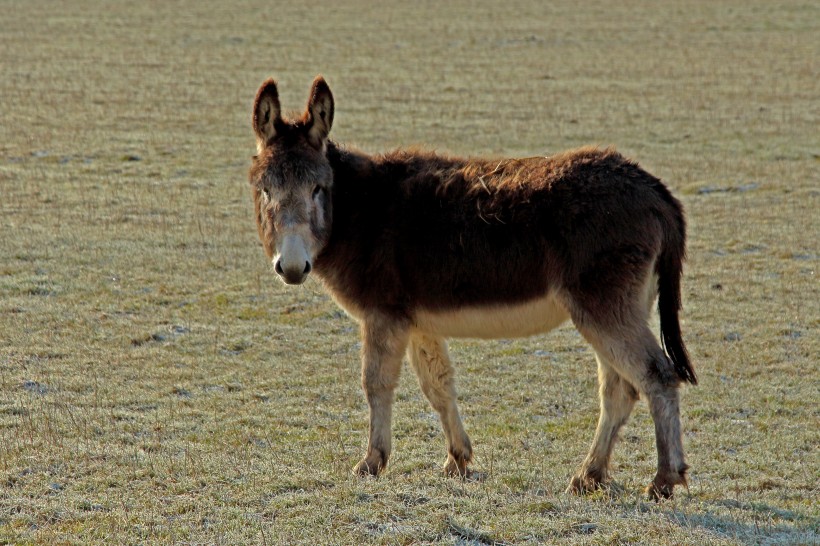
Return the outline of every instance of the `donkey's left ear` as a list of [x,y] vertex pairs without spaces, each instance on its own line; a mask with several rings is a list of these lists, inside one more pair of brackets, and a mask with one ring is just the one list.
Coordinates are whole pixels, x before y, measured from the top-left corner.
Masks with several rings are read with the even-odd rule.
[[334,100],[330,88],[326,82],[321,76],[317,76],[312,85],[310,96],[307,107],[306,118],[306,125],[308,128],[308,138],[311,144],[319,150],[323,150],[329,134],[332,125],[334,114]]

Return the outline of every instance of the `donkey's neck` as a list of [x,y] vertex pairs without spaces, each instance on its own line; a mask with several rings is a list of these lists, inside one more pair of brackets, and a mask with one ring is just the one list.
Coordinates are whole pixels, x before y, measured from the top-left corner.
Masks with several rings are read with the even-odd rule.
[[375,168],[375,163],[371,157],[364,153],[354,150],[349,150],[339,146],[332,141],[327,141],[327,156],[334,174],[334,180],[358,179],[369,177]]
[[396,256],[400,246],[393,240],[396,233],[396,221],[407,213],[407,192],[410,186],[432,188],[448,169],[457,168],[459,161],[427,152],[397,150],[383,155],[370,155],[354,150],[349,150],[328,141],[326,154],[334,176],[332,195],[332,219],[329,239],[314,262],[314,270],[339,304],[352,315],[358,317],[367,310],[388,309],[390,313],[401,314],[406,311],[404,299],[406,291],[399,266],[400,261]]

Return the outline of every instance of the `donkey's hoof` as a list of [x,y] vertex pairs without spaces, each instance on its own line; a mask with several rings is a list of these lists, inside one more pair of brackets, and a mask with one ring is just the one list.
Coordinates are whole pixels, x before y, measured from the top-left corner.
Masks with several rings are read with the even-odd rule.
[[453,461],[449,458],[443,469],[444,474],[452,478],[458,478],[465,481],[478,482],[485,482],[489,474],[486,472],[478,471],[466,466],[460,467],[454,463],[450,464]]
[[668,484],[657,484],[653,482],[646,487],[645,492],[648,500],[657,502],[663,499],[671,499],[674,495],[674,485]]
[[353,472],[356,475],[363,477],[371,476],[376,477],[383,471],[386,466],[386,462],[382,456],[379,454],[376,456],[368,456],[363,459],[354,467]]
[[471,473],[470,469],[468,468],[469,458],[463,456],[455,457],[451,454],[448,454],[448,458],[444,465],[443,470],[447,476],[460,478],[464,479],[468,479]]
[[356,475],[362,477],[366,477],[370,476],[375,477],[379,475],[380,469],[376,466],[370,465],[366,460],[362,460],[354,467],[353,472]]
[[578,474],[571,479],[566,491],[568,493],[579,495],[583,495],[597,491],[607,486],[606,482],[594,473],[585,473],[583,474]]
[[677,484],[688,488],[687,478],[686,473],[689,466],[685,466],[677,472],[661,472],[660,470],[651,483],[645,489],[648,500],[659,501],[662,499],[671,499],[674,495],[674,488]]

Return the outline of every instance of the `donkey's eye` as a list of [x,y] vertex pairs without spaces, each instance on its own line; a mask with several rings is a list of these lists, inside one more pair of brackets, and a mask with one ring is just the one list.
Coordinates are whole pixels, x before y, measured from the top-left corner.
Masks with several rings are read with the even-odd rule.
[[322,188],[318,185],[314,187],[312,194],[312,199],[314,199],[314,200],[321,194],[322,190]]
[[270,193],[268,189],[266,188],[262,188],[262,190],[261,190],[266,201],[270,201]]

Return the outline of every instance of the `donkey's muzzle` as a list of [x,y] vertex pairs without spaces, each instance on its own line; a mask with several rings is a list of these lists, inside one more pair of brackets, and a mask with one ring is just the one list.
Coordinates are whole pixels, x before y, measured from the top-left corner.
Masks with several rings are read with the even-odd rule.
[[274,268],[275,272],[283,279],[286,284],[293,285],[302,284],[306,279],[308,275],[311,271],[312,267],[309,261],[304,262],[301,266],[293,264],[288,264],[288,267],[283,267],[281,258],[275,261]]

